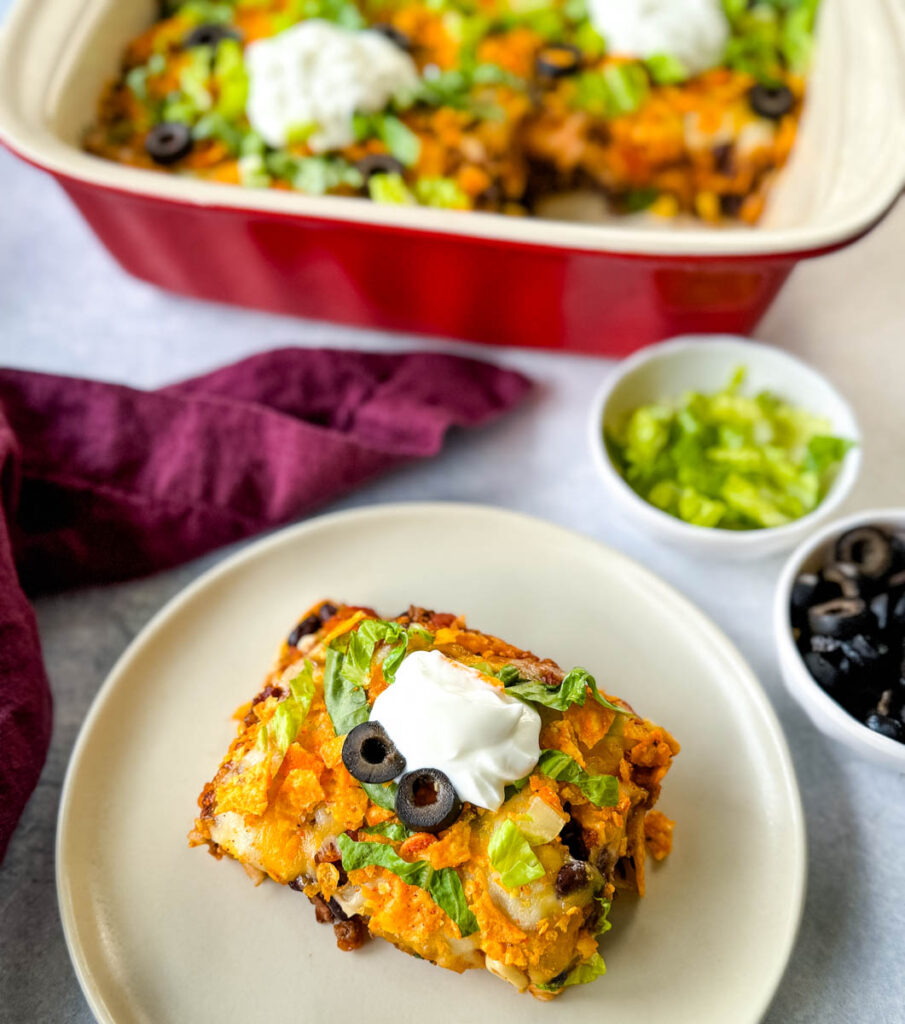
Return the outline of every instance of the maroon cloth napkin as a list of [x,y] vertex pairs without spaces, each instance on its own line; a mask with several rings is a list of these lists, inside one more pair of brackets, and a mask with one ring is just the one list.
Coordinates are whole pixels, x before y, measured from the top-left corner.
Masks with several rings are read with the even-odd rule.
[[73,378],[0,369],[0,861],[43,764],[51,732],[51,698],[41,657],[34,616],[25,594],[133,577],[185,561],[214,548],[293,519],[404,460],[436,454],[450,426],[475,426],[495,418],[521,399],[531,385],[522,375],[472,360],[437,354],[380,354],[322,350],[284,349],[256,356],[203,376],[153,392]]

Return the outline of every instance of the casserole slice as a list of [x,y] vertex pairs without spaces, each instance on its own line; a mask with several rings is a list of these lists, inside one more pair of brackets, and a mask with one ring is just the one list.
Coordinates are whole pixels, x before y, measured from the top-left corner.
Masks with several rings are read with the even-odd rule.
[[[236,858],[257,883],[269,877],[309,898],[319,922],[332,923],[340,949],[357,949],[370,934],[385,938],[401,950],[457,972],[484,967],[519,989],[544,1000],[605,973],[597,941],[610,928],[606,914],[618,892],[644,893],[646,852],[661,860],[671,850],[672,822],[653,808],[678,745],[665,730],[639,718],[625,702],[601,694],[593,677],[580,668],[566,673],[558,665],[466,626],[463,618],[413,607],[393,620],[381,620],[372,609],[322,602],[308,611],[283,644],[275,665],[255,699],[238,710],[239,730],[216,774],[203,788],[189,845],[207,845],[213,855]],[[439,780],[428,794],[423,779]]]

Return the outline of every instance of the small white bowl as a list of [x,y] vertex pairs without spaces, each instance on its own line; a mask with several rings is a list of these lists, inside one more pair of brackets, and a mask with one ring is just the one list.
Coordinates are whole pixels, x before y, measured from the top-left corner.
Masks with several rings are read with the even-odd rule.
[[784,568],[776,589],[773,614],[775,635],[781,670],[786,687],[821,732],[845,745],[873,763],[905,772],[905,744],[873,732],[846,712],[811,676],[795,644],[790,618],[790,601],[793,584],[799,573],[814,570],[821,564],[828,545],[847,530],[864,525],[877,525],[905,532],[905,509],[878,509],[857,513],[831,523],[801,544],[790,557]]
[[[648,347],[618,365],[605,381],[594,401],[589,421],[589,441],[596,468],[617,504],[634,524],[656,538],[685,548],[695,554],[739,560],[759,558],[792,548],[830,516],[847,497],[859,473],[861,462],[861,433],[850,405],[824,377],[795,357],[774,347],[732,336],[715,335],[679,338]],[[743,531],[728,530],[691,525],[649,504],[628,485],[612,462],[603,439],[603,427],[618,428],[637,407],[678,396],[690,389],[709,393],[723,388],[739,365],[746,368],[745,392],[751,394],[768,389],[790,404],[829,420],[834,434],[857,442],[846,456],[826,496],[814,511],[784,526]]]

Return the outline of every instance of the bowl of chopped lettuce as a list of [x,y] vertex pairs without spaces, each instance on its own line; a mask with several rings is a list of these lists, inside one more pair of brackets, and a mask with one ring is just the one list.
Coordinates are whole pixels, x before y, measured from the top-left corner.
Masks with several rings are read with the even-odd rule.
[[613,501],[639,529],[702,554],[738,558],[764,557],[793,547],[836,510],[851,491],[861,466],[860,429],[850,405],[828,380],[791,354],[774,347],[732,336],[682,337],[647,348],[618,365],[604,383],[593,405],[590,421],[590,442],[594,461]]

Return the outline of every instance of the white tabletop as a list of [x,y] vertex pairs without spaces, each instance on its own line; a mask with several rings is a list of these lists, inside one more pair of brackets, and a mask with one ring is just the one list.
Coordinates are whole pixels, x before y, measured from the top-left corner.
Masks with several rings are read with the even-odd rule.
[[[590,399],[611,365],[607,360],[478,346],[356,330],[189,301],[128,278],[117,268],[52,182],[0,151],[0,363],[152,387],[285,343],[387,349],[444,348],[517,367],[542,384],[536,397],[491,428],[454,436],[437,459],[393,472],[325,510],[410,499],[457,499],[511,507],[572,527],[633,555],[691,597],[730,635],[755,668],[783,723],[798,771],[809,832],[809,883],[801,936],[768,1018],[770,1024],[892,1022],[905,1020],[905,978],[901,957],[905,936],[905,778],[863,764],[816,732],[782,689],[771,636],[770,605],[780,559],[741,567],[699,562],[641,537],[611,508],[586,451],[584,429]],[[68,961],[56,907],[53,872],[55,814],[67,758],[92,696],[127,643],[163,603],[224,553],[220,552],[184,567],[136,582],[43,599],[37,603],[40,630],[57,708],[52,753],[0,872],[0,1021],[90,1021],[91,1017]],[[863,474],[847,508],[905,504],[905,290],[903,286],[904,202],[876,231],[850,249],[800,267],[756,334],[804,357],[835,380],[856,408],[865,433]]]

